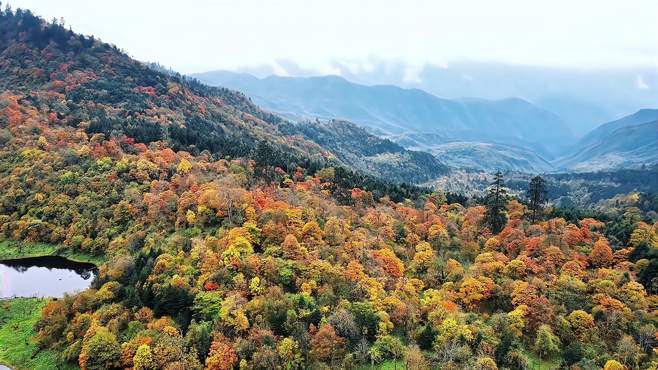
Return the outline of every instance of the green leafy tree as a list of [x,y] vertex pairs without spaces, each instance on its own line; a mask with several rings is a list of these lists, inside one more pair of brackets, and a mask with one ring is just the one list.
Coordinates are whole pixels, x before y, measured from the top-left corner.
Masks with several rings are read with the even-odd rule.
[[554,335],[549,325],[541,325],[538,330],[536,336],[534,347],[535,347],[535,351],[540,357],[545,359],[550,358],[554,356],[559,353],[560,349],[560,341],[558,337]]
[[293,339],[289,338],[285,338],[277,345],[277,351],[282,361],[283,365],[283,369],[288,370],[299,369],[303,368],[303,359],[301,354],[299,350],[299,346],[297,342]]
[[196,322],[195,320],[192,320],[185,338],[185,341],[188,348],[195,350],[200,360],[204,360],[208,353],[212,342],[211,331],[211,323],[207,321]]
[[370,349],[371,353],[376,353],[382,360],[386,360],[391,359],[396,360],[402,358],[405,352],[405,348],[399,338],[389,335],[385,335],[378,338]]
[[120,365],[121,348],[117,340],[116,336],[104,327],[96,327],[89,330],[84,339],[81,353],[79,359],[79,364],[82,370],[92,370],[117,369]]
[[153,357],[153,354],[149,345],[145,344],[139,346],[133,358],[134,370],[151,370],[157,367]]

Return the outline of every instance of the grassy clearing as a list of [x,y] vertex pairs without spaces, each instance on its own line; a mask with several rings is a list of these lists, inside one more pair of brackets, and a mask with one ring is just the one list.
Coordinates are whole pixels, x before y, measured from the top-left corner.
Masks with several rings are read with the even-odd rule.
[[91,263],[99,265],[105,262],[105,258],[102,256],[96,256],[75,252],[68,251],[61,246],[50,244],[21,242],[10,240],[0,240],[0,260],[7,259],[13,259],[54,255],[62,256],[74,261]]
[[559,360],[544,360],[538,357],[531,353],[527,353],[528,358],[529,362],[529,370],[552,370],[560,368],[560,364]]
[[405,365],[404,361],[397,361],[389,360],[379,364],[375,364],[373,368],[371,365],[362,365],[356,368],[359,370],[405,370]]
[[0,301],[0,363],[10,367],[15,370],[32,369],[38,370],[43,369],[76,369],[77,367],[59,361],[55,352],[50,350],[43,350],[39,351],[37,346],[32,339],[35,334],[34,326],[38,320],[42,308],[49,300],[38,298],[17,298],[9,300]]

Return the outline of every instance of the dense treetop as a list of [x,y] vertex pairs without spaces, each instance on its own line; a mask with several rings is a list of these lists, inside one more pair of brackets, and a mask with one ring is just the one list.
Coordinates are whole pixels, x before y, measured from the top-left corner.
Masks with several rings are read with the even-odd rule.
[[0,239],[54,243],[71,250],[108,256],[90,290],[47,303],[37,327],[39,346],[60,352],[61,360],[88,369],[124,368],[145,369],[261,369],[346,368],[398,359],[414,369],[527,369],[540,360],[555,367],[578,369],[657,369],[658,225],[650,220],[646,195],[634,194],[618,198],[601,220],[583,214],[533,206],[532,211],[518,199],[505,197],[502,175],[486,205],[456,203],[455,198],[411,186],[392,185],[330,161],[330,154],[315,142],[281,133],[286,124],[258,109],[240,94],[211,88],[148,68],[100,41],[76,35],[58,24],[46,23],[25,11],[0,13],[0,183]]

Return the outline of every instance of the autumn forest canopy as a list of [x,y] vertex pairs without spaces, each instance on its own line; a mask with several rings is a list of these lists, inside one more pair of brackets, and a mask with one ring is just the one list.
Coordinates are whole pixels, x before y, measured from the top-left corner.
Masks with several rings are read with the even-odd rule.
[[[448,169],[434,157],[407,150],[344,123],[301,127],[256,106],[242,93],[216,87],[133,60],[121,50],[93,37],[78,35],[57,21],[47,22],[27,10],[3,8],[0,19],[0,241],[24,245],[49,244],[65,251],[103,259],[90,289],[44,303],[31,339],[40,351],[54,353],[60,368],[105,369],[361,369],[387,365],[412,369],[658,369],[658,195],[645,191],[612,196],[596,208],[560,207],[547,203],[545,178],[534,176],[521,192],[510,192],[504,174],[498,173],[483,196],[471,197],[423,186],[428,172],[444,173]],[[371,159],[384,152],[388,162]]]

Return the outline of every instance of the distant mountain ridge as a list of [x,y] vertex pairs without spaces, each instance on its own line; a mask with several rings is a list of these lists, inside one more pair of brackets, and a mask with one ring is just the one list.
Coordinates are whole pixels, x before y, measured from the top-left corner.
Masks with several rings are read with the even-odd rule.
[[390,139],[408,149],[432,153],[441,161],[455,168],[486,171],[507,170],[526,172],[589,171],[635,167],[656,162],[656,131],[652,122],[658,118],[658,109],[643,109],[634,114],[599,126],[577,141],[563,120],[552,112],[519,98],[492,100],[473,98],[447,99],[437,97],[422,90],[388,85],[359,85],[339,76],[294,77],[271,76],[259,78],[249,74],[223,71],[215,71],[193,75],[207,84],[240,90],[260,105],[296,121],[307,121],[311,118],[349,120],[384,138]]
[[[582,137],[603,122],[608,122],[642,108],[654,107],[658,99],[658,69],[653,65],[626,67],[607,67],[583,68],[563,66],[544,66],[475,61],[452,61],[440,64],[411,65],[402,61],[371,58],[365,63],[335,61],[331,66],[335,73],[353,82],[366,85],[390,84],[406,88],[419,88],[431,94],[449,99],[456,99],[466,96],[472,96],[495,100],[510,97],[519,97],[556,114],[566,122],[577,137]],[[296,76],[312,76],[322,72],[301,66],[291,60],[276,60],[275,68],[272,64],[239,68],[239,72],[247,72],[259,77],[263,77],[273,74],[282,74]]]
[[606,136],[619,129],[639,124],[650,122],[654,120],[658,120],[658,109],[641,109],[635,113],[607,123],[602,124],[595,129],[591,131],[579,141],[579,145],[590,144],[594,143]]
[[549,159],[561,152],[574,138],[568,127],[558,116],[527,101],[515,98],[499,100],[473,99],[443,99],[417,89],[405,89],[390,85],[365,86],[350,82],[340,76],[298,77],[288,77],[272,76],[260,79],[251,75],[222,71],[216,71],[192,75],[201,81],[211,85],[222,86],[242,91],[260,105],[286,116],[303,118],[314,117],[349,120],[368,127],[382,136],[414,133],[438,135],[445,141],[433,143],[442,144],[448,141],[494,142],[531,147]]
[[635,167],[658,163],[658,109],[642,109],[636,113],[602,125],[592,131],[580,140],[571,154],[554,162],[557,168],[580,171]]

